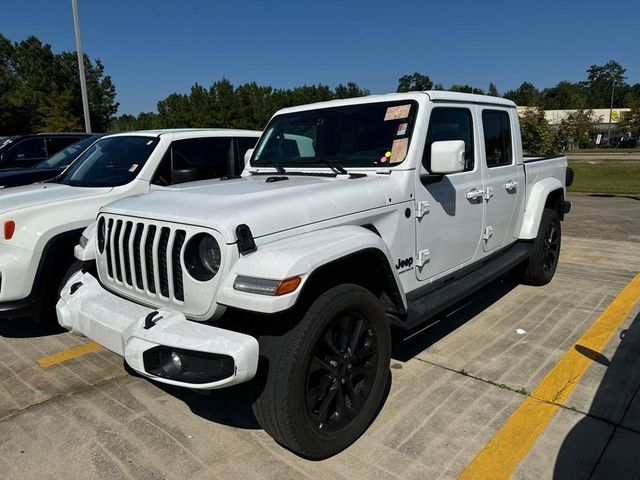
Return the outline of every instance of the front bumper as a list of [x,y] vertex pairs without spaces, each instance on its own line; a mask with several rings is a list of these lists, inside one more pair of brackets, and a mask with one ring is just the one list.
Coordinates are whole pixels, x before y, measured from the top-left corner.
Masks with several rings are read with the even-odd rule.
[[[56,307],[59,324],[73,333],[84,335],[125,358],[128,365],[140,374],[163,383],[205,390],[225,387],[247,381],[254,377],[257,369],[259,348],[257,340],[251,336],[187,320],[182,313],[166,310],[154,310],[124,299],[105,290],[93,276],[87,273],[77,272],[64,287]],[[218,380],[202,383],[180,380],[165,372],[161,376],[147,370],[153,370],[148,361],[149,354],[163,348],[168,351],[187,352],[193,357],[208,358],[212,356],[232,357],[233,367],[230,375]],[[156,313],[150,322],[150,314]]]

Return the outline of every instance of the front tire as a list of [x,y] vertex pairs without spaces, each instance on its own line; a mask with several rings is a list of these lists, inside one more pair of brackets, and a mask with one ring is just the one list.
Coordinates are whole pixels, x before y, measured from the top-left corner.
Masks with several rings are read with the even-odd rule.
[[370,291],[354,284],[345,284],[331,288],[316,299],[299,322],[282,335],[260,336],[261,371],[254,384],[254,412],[261,426],[278,442],[303,457],[314,459],[326,458],[341,451],[353,443],[368,427],[376,415],[384,394],[389,372],[391,345],[389,327],[382,305]]
[[527,262],[523,274],[523,283],[539,286],[548,284],[554,276],[557,266],[559,258],[561,242],[561,224],[558,212],[554,209],[546,208],[543,212],[539,228],[538,235],[534,241],[532,253]]

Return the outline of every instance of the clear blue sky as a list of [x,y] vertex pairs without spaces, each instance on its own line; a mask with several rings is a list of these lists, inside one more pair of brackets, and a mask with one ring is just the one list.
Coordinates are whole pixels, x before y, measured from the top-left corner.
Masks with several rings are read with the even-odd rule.
[[[492,80],[500,92],[517,87],[526,79],[542,89],[561,80],[583,81],[587,67],[614,59],[626,67],[629,83],[640,82],[640,10],[637,0],[619,0],[612,4],[587,0],[489,1],[470,0],[418,1],[334,0],[298,1],[132,0],[78,0],[84,52],[103,61],[116,86],[121,114],[155,110],[157,101],[174,92],[186,92],[195,81],[206,86],[225,76],[235,84],[251,81],[283,88],[320,82],[332,86],[352,80],[376,94],[395,90],[399,76],[416,71],[428,74],[436,84],[469,84],[486,89]],[[0,32],[15,42],[33,34],[59,51],[75,49],[70,0],[15,0],[3,5],[0,21]]]

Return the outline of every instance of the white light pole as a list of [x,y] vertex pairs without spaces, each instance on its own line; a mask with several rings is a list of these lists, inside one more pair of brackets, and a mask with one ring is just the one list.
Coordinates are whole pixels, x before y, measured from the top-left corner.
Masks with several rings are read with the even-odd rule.
[[611,125],[612,121],[613,105],[614,100],[615,82],[615,74],[612,74],[613,79],[612,80],[612,89],[610,107],[609,117],[608,128],[608,133],[607,138],[608,148],[610,145]]
[[88,100],[85,75],[83,54],[79,26],[79,20],[77,4],[77,0],[72,0],[72,5],[74,25],[79,72],[83,109],[85,128],[87,133],[91,133],[91,126],[89,112]]

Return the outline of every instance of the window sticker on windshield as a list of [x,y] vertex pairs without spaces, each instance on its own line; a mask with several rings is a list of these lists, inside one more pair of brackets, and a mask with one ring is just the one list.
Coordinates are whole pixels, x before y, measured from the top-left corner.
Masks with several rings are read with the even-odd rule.
[[132,173],[136,171],[139,165],[138,164],[134,164],[130,167],[129,172],[131,172]]
[[407,118],[409,114],[411,108],[411,104],[404,105],[388,107],[385,114],[384,121],[397,120]]
[[380,162],[381,163],[385,163],[390,160],[392,153],[391,151],[388,151],[381,157]]
[[390,163],[393,164],[402,162],[405,158],[407,154],[409,139],[407,138],[403,138],[401,139],[397,139],[393,141],[390,160]]
[[406,134],[408,123],[402,123],[398,126],[397,135],[398,136],[402,136]]

